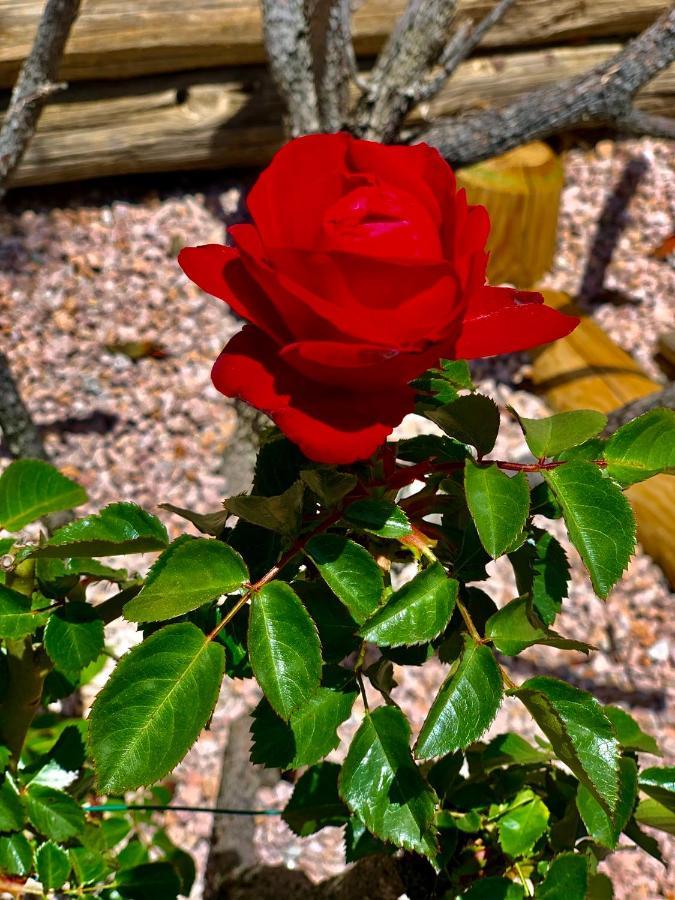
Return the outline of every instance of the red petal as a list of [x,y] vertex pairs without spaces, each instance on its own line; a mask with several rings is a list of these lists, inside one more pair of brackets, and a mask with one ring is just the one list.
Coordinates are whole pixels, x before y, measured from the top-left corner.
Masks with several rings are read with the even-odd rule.
[[565,315],[543,304],[543,297],[540,293],[519,291],[509,288],[485,287],[472,301],[463,323],[462,328],[455,350],[455,358],[471,359],[524,350],[562,338],[571,332],[579,322],[578,318]]
[[414,393],[407,387],[370,394],[358,394],[328,388],[301,376],[280,359],[276,345],[254,327],[247,326],[228,343],[213,367],[212,378],[217,389],[228,396],[235,396],[268,413],[286,435],[299,445],[305,455],[316,461],[335,464],[348,463],[367,458],[383,443],[390,432],[414,406]]
[[236,314],[259,327],[271,336],[283,339],[289,335],[288,329],[270,301],[246,271],[237,249],[215,244],[190,247],[181,250],[178,257],[178,263],[188,278],[206,292],[227,302]]

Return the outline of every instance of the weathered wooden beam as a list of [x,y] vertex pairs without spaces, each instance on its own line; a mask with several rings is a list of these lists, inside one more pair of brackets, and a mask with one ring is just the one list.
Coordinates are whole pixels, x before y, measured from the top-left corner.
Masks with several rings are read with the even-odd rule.
[[[220,66],[259,63],[264,60],[259,0],[194,0],[187,5],[181,0],[85,0],[67,48],[59,76],[66,80],[113,79]],[[668,0],[636,0],[624,5],[612,0],[555,0],[517,0],[501,22],[484,36],[482,47],[519,47],[561,43],[578,39],[619,38],[638,33],[670,5]],[[42,0],[0,0],[0,86],[10,86],[31,46],[43,4]],[[371,55],[379,50],[405,6],[405,0],[363,0],[354,17],[355,44],[358,55]],[[459,0],[458,13],[481,19],[494,5],[493,0]]]
[[[66,94],[54,97],[46,107],[31,146],[13,180],[14,185],[43,184],[101,176],[182,169],[257,166],[267,161],[283,140],[280,103],[264,70],[252,66],[238,70],[193,72],[110,84],[103,83],[74,85]],[[462,64],[441,95],[413,112],[412,123],[508,101],[524,90],[550,83],[586,69],[616,52],[617,44],[583,46],[477,57]],[[671,67],[646,87],[641,96],[640,107],[655,113],[674,113],[675,67]]]

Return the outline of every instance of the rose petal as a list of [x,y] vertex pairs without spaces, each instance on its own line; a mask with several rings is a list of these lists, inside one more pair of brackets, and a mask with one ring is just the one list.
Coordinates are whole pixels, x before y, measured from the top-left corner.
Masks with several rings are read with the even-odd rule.
[[370,457],[407,413],[413,410],[414,394],[408,387],[378,393],[360,394],[328,389],[300,375],[279,358],[277,346],[255,327],[245,326],[228,344],[214,365],[212,373],[213,382],[217,389],[228,396],[238,397],[269,414],[283,432],[298,445],[307,457],[319,462],[335,464],[352,462]]
[[579,318],[565,315],[543,304],[543,297],[540,293],[519,291],[511,288],[485,287],[473,299],[467,312],[455,350],[455,358],[466,359],[485,357],[527,349],[556,340],[569,334],[579,322]]

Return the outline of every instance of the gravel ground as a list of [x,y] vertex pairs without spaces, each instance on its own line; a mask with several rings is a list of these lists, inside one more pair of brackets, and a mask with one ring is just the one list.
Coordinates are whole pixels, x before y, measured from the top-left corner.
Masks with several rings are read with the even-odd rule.
[[[0,342],[8,351],[26,401],[45,431],[46,443],[57,464],[87,486],[91,510],[115,499],[131,499],[152,509],[163,500],[201,510],[215,509],[227,491],[221,473],[221,454],[235,427],[235,414],[209,383],[210,364],[237,325],[225,307],[186,281],[174,261],[182,244],[223,240],[224,223],[240,216],[240,180],[197,175],[21,193],[10,199],[9,211],[0,213]],[[548,286],[576,293],[601,325],[654,376],[661,377],[652,357],[658,334],[673,326],[674,271],[666,262],[652,258],[649,253],[672,232],[675,219],[675,178],[671,144],[645,139],[616,145],[607,141],[567,153],[559,248]],[[639,551],[621,584],[604,604],[594,598],[575,552],[570,552],[574,584],[558,630],[601,647],[591,660],[561,651],[530,649],[513,667],[524,678],[534,670],[562,674],[613,703],[620,699],[644,726],[657,734],[668,759],[674,761],[675,641],[668,606],[671,596],[659,569]],[[252,684],[226,684],[212,724],[175,774],[177,803],[213,804],[229,725],[257,700]],[[298,841],[278,819],[266,818],[258,823],[256,842],[261,862],[301,867],[316,881],[343,868],[340,831],[328,828],[321,836]],[[675,876],[629,848],[607,864],[621,899],[675,898]],[[528,416],[543,411],[541,401],[518,387],[528,375],[527,359],[517,356],[475,365],[483,387]],[[396,697],[418,728],[443,675],[439,663],[400,673]],[[211,817],[172,814],[168,818],[174,838],[197,854],[201,874],[192,896],[200,897]],[[165,355],[134,362],[107,346],[138,340],[155,342]],[[498,604],[511,599],[514,588],[509,568],[498,564],[489,588]],[[532,727],[515,701],[508,701],[492,731]],[[498,452],[518,457],[525,449],[517,429],[506,420]],[[263,806],[281,806],[292,788],[281,781],[276,787],[261,789],[257,801]],[[134,638],[122,629],[113,642],[120,649]],[[359,711],[343,728],[344,739],[355,729]],[[182,528],[177,521],[160,513],[175,534]],[[414,431],[420,424],[411,418],[404,427]],[[666,852],[675,861],[674,840]]]

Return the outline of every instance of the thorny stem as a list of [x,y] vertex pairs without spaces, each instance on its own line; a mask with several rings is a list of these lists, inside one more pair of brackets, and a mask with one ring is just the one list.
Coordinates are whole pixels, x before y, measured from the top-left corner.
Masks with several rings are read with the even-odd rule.
[[476,642],[480,644],[484,643],[483,639],[480,635],[468,611],[461,600],[457,597],[456,604],[464,621],[468,631],[471,636]]

